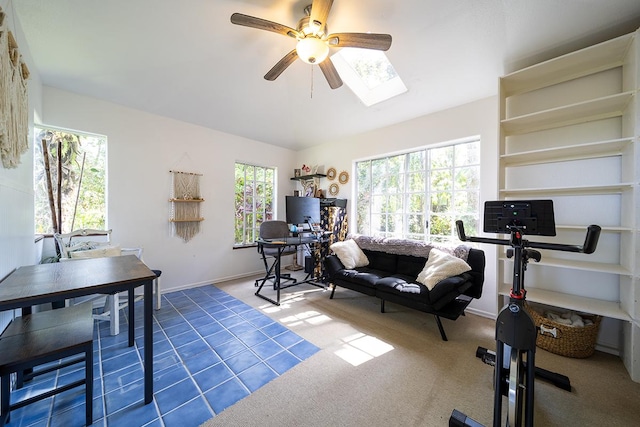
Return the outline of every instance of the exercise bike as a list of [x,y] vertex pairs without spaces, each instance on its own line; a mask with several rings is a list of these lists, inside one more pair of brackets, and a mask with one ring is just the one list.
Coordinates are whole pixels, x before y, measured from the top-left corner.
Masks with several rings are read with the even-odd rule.
[[[485,203],[484,220],[484,232],[510,235],[510,239],[500,239],[473,237],[466,236],[463,221],[456,221],[457,233],[461,241],[506,245],[511,246],[507,251],[507,257],[514,259],[513,278],[513,286],[510,292],[508,304],[502,308],[496,320],[496,353],[479,347],[475,355],[494,367],[494,393],[493,426],[498,427],[502,425],[502,412],[503,396],[507,396],[508,404],[506,426],[524,427],[532,427],[534,416],[534,380],[536,375],[552,382],[557,386],[567,390],[571,390],[569,379],[565,376],[535,367],[535,357],[537,330],[535,323],[525,308],[526,294],[524,283],[524,273],[530,260],[539,262],[542,257],[540,252],[532,248],[590,254],[595,252],[601,229],[598,225],[589,225],[583,246],[528,241],[523,238],[524,235],[556,236],[552,200],[532,200],[528,201],[498,201]],[[450,427],[476,427],[482,424],[454,409],[449,422]]]

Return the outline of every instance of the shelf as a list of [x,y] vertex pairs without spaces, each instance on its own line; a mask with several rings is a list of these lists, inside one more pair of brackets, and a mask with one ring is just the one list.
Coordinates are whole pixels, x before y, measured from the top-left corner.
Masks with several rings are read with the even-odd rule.
[[593,46],[528,67],[505,76],[502,81],[503,96],[510,96],[539,89],[617,67],[623,65],[633,39],[633,32]]
[[504,166],[519,166],[546,163],[567,161],[606,157],[622,155],[624,150],[633,142],[633,138],[622,138],[618,139],[551,148],[501,155]]
[[[528,266],[545,266],[578,270],[589,271],[620,275],[632,275],[632,272],[621,265],[617,264],[600,263],[596,262],[567,260],[565,259],[555,259],[548,257],[543,257],[540,262],[530,262]],[[513,262],[513,260],[505,257],[499,257],[500,261],[507,262]]]
[[199,222],[204,221],[204,218],[195,218],[191,219],[170,219],[170,222]]
[[519,195],[525,196],[530,195],[560,196],[565,195],[596,195],[619,194],[627,190],[633,189],[633,183],[617,183],[615,184],[605,185],[583,186],[566,187],[542,188],[501,189],[499,194],[503,197],[511,197]]
[[634,92],[629,91],[596,99],[550,109],[524,115],[502,120],[502,128],[506,135],[513,135],[555,128],[592,121],[621,116],[629,103],[633,96]]
[[[613,302],[573,295],[565,294],[557,292],[529,287],[526,295],[527,301],[563,308],[576,311],[583,312],[626,321],[632,321],[631,317],[621,308],[619,302]],[[503,284],[500,287],[499,294],[505,296],[509,296],[511,285]]]
[[204,199],[169,199],[170,202],[182,202],[191,203],[200,202],[204,202]]
[[[534,274],[531,286],[527,288],[527,300],[549,306],[584,312],[632,323],[631,327],[618,330],[611,323],[606,326],[606,334],[620,334],[619,351],[633,380],[640,382],[640,361],[637,357],[637,339],[640,329],[640,271],[636,262],[640,233],[635,223],[640,195],[639,169],[640,131],[640,29],[631,33],[516,71],[501,78],[499,86],[499,184],[499,198],[506,200],[547,198],[555,199],[565,212],[564,223],[555,227],[566,236],[582,234],[591,218],[601,218],[607,225],[601,228],[606,235],[606,254],[592,262],[587,258],[564,256],[544,250],[541,262],[528,264]],[[500,307],[510,290],[508,272],[514,261],[498,251],[498,302]],[[526,175],[539,176],[538,181],[525,181]],[[567,283],[574,277],[579,277],[582,283]],[[518,108],[528,108],[525,115]],[[515,188],[529,185],[534,188]]]
[[309,175],[305,175],[297,177],[292,177],[289,179],[298,181],[303,180],[309,180],[315,178],[322,178],[326,177],[326,174],[313,174]]

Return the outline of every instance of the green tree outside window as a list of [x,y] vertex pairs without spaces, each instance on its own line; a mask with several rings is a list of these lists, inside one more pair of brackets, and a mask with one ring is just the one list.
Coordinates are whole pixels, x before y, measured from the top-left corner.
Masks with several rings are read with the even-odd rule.
[[[36,127],[35,131],[34,156],[34,200],[35,234],[51,234],[54,230],[53,216],[57,219],[59,231],[63,233],[82,228],[106,229],[107,204],[106,196],[107,168],[107,138],[103,136],[58,129]],[[49,172],[45,167],[43,141],[49,158]],[[53,198],[55,214],[52,216],[49,190]],[[47,172],[51,179],[51,190],[48,185]],[[62,172],[58,178],[58,167],[59,161]],[[58,197],[58,188],[60,188],[60,197]]]

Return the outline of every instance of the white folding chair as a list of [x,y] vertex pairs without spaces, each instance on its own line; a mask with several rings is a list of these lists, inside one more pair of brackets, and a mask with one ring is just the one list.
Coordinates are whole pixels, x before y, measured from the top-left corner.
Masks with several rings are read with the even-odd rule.
[[[111,230],[79,229],[66,234],[53,234],[59,249],[61,262],[70,260],[112,256],[135,255],[142,261],[142,248],[121,248],[111,243]],[[129,302],[128,300],[122,300],[119,293],[106,295],[97,295],[93,297],[82,298],[82,301],[94,300],[94,307],[102,311],[93,315],[96,320],[110,321],[110,335],[118,335],[120,331],[119,318],[120,309],[126,308]],[[159,279],[161,274],[161,270],[151,270],[155,273],[154,288],[156,296],[156,310],[161,308],[161,299]],[[132,303],[143,298],[140,294]]]

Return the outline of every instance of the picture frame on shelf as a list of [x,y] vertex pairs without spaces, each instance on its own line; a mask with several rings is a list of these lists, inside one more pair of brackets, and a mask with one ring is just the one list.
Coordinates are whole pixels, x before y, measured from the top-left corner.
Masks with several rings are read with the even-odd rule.
[[294,168],[294,177],[298,178],[299,177],[301,176],[301,169],[296,168],[295,170]]
[[315,195],[315,185],[311,184],[311,185],[306,186],[304,190],[305,190],[304,196],[307,197],[314,197]]

